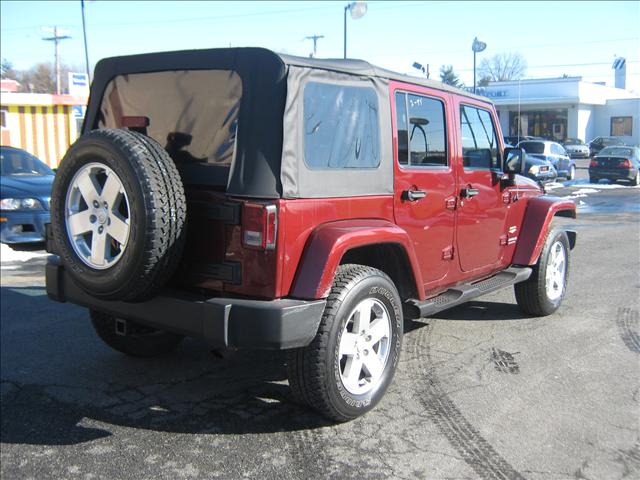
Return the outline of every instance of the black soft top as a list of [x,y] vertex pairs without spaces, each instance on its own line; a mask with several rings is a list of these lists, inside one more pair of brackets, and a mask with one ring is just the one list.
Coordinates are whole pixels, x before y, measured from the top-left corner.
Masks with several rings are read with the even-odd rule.
[[[106,58],[96,65],[86,117],[83,127],[83,133],[98,127],[101,102],[107,85],[116,77],[121,75],[182,70],[234,70],[242,79],[242,97],[238,118],[236,157],[229,176],[227,192],[236,195],[267,198],[277,198],[283,196],[282,174],[284,125],[288,125],[287,136],[296,120],[288,121],[284,111],[287,106],[287,89],[293,89],[300,85],[289,78],[291,69],[300,69],[311,72],[326,72],[328,79],[354,76],[370,80],[380,87],[392,80],[423,86],[464,96],[488,103],[486,99],[435,81],[404,75],[377,67],[363,60],[325,59],[315,59],[279,54],[263,48],[227,48],[221,49],[190,50],[144,54]],[[387,96],[384,102],[388,105],[388,95],[383,88],[378,88],[378,94]],[[294,196],[304,196],[295,186],[289,191],[295,191]],[[283,176],[289,181],[291,176],[286,170]]]

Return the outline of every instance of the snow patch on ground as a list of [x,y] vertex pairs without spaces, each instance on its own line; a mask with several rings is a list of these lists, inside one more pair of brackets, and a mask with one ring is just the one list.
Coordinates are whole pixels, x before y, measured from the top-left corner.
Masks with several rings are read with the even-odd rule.
[[640,186],[634,186],[618,184],[608,184],[604,183],[602,184],[587,183],[583,184],[573,184],[568,186],[571,188],[581,188],[588,184],[589,188],[600,190],[620,189],[622,188],[626,189],[631,188],[637,188]]
[[35,258],[42,257],[47,257],[49,253],[42,251],[17,251],[12,249],[9,245],[2,243],[0,246],[0,259],[1,263],[18,262],[25,262]]

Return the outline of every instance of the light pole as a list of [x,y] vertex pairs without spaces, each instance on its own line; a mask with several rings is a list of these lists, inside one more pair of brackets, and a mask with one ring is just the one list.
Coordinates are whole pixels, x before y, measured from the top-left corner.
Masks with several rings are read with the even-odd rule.
[[84,46],[85,54],[85,65],[88,81],[90,85],[91,82],[91,76],[90,72],[89,59],[87,43],[86,27],[85,18],[85,9],[84,0],[81,0],[82,23],[83,29]]
[[487,46],[487,44],[478,40],[475,36],[472,46],[472,49],[474,53],[473,72],[474,81],[473,92],[475,95],[476,91],[476,54],[485,50]]
[[429,65],[427,63],[426,68],[421,64],[417,62],[414,62],[412,66],[414,68],[421,71],[426,77],[428,79],[430,78]]
[[344,7],[344,59],[348,58],[347,57],[347,11],[349,11],[352,19],[356,20],[360,18],[366,14],[367,10],[367,3],[364,1],[356,1],[349,4]]

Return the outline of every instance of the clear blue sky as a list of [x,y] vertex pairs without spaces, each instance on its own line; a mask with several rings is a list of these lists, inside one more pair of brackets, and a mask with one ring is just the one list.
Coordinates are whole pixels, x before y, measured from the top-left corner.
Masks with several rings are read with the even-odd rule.
[[[473,57],[471,46],[474,36],[487,43],[487,50],[478,55],[478,59],[498,53],[515,51],[522,54],[528,62],[527,78],[557,77],[562,75],[581,76],[588,81],[603,81],[613,85],[612,63],[615,55],[627,57],[627,86],[640,94],[640,2],[587,1],[553,2],[470,2],[369,1],[367,14],[359,20],[348,19],[348,57],[365,59],[377,65],[405,73],[418,73],[410,67],[414,61],[430,65],[431,78],[437,78],[440,65],[452,65],[466,85],[472,85]],[[318,57],[341,57],[343,45],[343,11],[347,1],[224,2],[114,1],[98,0],[85,2],[90,63],[109,56],[155,51],[236,46],[259,46],[291,54],[307,56],[312,50],[312,41],[303,38],[315,34],[325,36],[318,41]],[[17,69],[25,69],[39,61],[53,61],[53,44],[42,40],[41,27],[56,25],[67,30],[72,39],[60,43],[61,58],[65,63],[84,66],[80,1],[56,1],[38,2],[2,0],[0,4],[1,22],[1,56],[11,61]]]

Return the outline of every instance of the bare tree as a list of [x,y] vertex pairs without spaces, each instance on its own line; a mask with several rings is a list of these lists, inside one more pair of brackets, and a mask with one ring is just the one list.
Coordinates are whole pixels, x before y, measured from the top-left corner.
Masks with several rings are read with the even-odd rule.
[[12,62],[2,57],[1,64],[1,79],[8,79],[17,80],[17,72],[14,70]]
[[524,57],[519,52],[511,52],[497,54],[487,59],[483,59],[480,64],[478,70],[481,78],[486,78],[491,81],[504,81],[521,79],[526,72],[527,67],[527,63]]
[[[17,79],[21,84],[21,91],[32,93],[56,93],[55,78],[55,66],[50,62],[42,62],[35,65],[28,70],[24,71],[18,73]],[[68,93],[68,72],[81,72],[85,70],[63,64],[60,65],[61,79],[61,89],[62,93]]]

